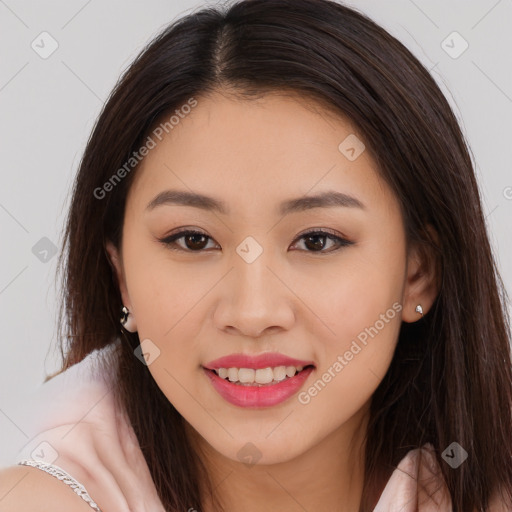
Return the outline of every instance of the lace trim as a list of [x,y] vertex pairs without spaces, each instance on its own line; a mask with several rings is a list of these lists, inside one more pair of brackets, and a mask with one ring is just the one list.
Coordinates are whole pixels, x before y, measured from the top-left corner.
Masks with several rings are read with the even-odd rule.
[[22,459],[16,464],[31,466],[42,470],[57,478],[72,488],[74,492],[90,505],[92,509],[98,512],[102,512],[98,506],[89,495],[84,486],[77,481],[72,477],[68,473],[58,466],[40,461],[26,459]]

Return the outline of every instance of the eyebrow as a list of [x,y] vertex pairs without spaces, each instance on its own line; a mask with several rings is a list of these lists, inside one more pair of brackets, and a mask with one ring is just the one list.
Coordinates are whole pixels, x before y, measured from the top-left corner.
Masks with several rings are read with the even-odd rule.
[[[327,191],[314,195],[310,195],[284,201],[278,206],[278,214],[283,216],[292,213],[299,212],[315,208],[349,207],[365,209],[365,205],[361,201],[354,197],[347,194],[335,191]],[[161,205],[178,205],[199,208],[204,210],[213,211],[223,214],[229,214],[229,209],[225,202],[209,196],[194,192],[175,190],[166,190],[161,192],[150,201],[146,207],[146,211],[150,211]]]

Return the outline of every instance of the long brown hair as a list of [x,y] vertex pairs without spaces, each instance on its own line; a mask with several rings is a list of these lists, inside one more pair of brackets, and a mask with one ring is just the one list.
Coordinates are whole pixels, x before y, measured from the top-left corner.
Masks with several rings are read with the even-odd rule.
[[[62,307],[59,318],[63,370],[82,360],[87,354],[115,342],[120,336],[119,318],[122,305],[118,286],[105,250],[107,239],[120,246],[126,197],[137,166],[100,199],[94,194],[139,149],[157,121],[189,100],[222,88],[246,100],[269,91],[295,91],[350,119],[359,130],[380,171],[401,204],[408,242],[422,243],[434,248],[439,261],[441,287],[433,308],[415,324],[402,324],[394,359],[373,397],[365,451],[365,485],[360,512],[372,510],[390,473],[408,451],[430,441],[434,447],[456,511],[486,511],[491,494],[502,488],[512,500],[512,372],[507,298],[490,247],[472,162],[458,123],[439,87],[418,60],[395,38],[363,14],[330,0],[244,0],[220,7],[209,7],[180,18],[166,28],[142,51],[118,82],[99,116],[84,153],[74,185],[59,266],[64,278]],[[157,386],[146,367],[132,353],[139,343],[138,335],[124,332],[115,363],[117,398],[127,412],[166,510],[202,509],[199,480],[206,477],[200,457],[192,450],[185,421]],[[467,460],[456,469],[449,468],[440,455],[455,440],[470,454]],[[438,240],[432,239],[426,225],[434,226]]]

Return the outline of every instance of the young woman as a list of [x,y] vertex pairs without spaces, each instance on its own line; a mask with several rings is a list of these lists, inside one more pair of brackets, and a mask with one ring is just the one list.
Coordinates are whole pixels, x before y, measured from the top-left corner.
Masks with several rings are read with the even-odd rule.
[[61,262],[65,273],[62,372],[46,381],[46,402],[59,403],[42,415],[17,466],[3,471],[4,505],[20,511],[28,501],[96,510],[206,511],[444,511],[471,512],[512,510],[512,383],[510,341],[505,294],[490,248],[472,162],[455,117],[433,78],[403,45],[364,15],[329,0],[244,0],[224,9],[209,7],[174,22],[146,48],[125,73],[103,109],[86,148],[75,183]]

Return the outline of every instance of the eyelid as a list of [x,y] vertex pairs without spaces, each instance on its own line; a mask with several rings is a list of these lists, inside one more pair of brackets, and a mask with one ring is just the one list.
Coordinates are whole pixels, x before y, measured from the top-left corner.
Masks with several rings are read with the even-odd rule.
[[313,228],[308,228],[297,235],[295,240],[296,240],[306,235],[319,233],[341,238],[346,238],[345,236],[338,232],[332,229],[328,228],[319,228],[311,227]]

